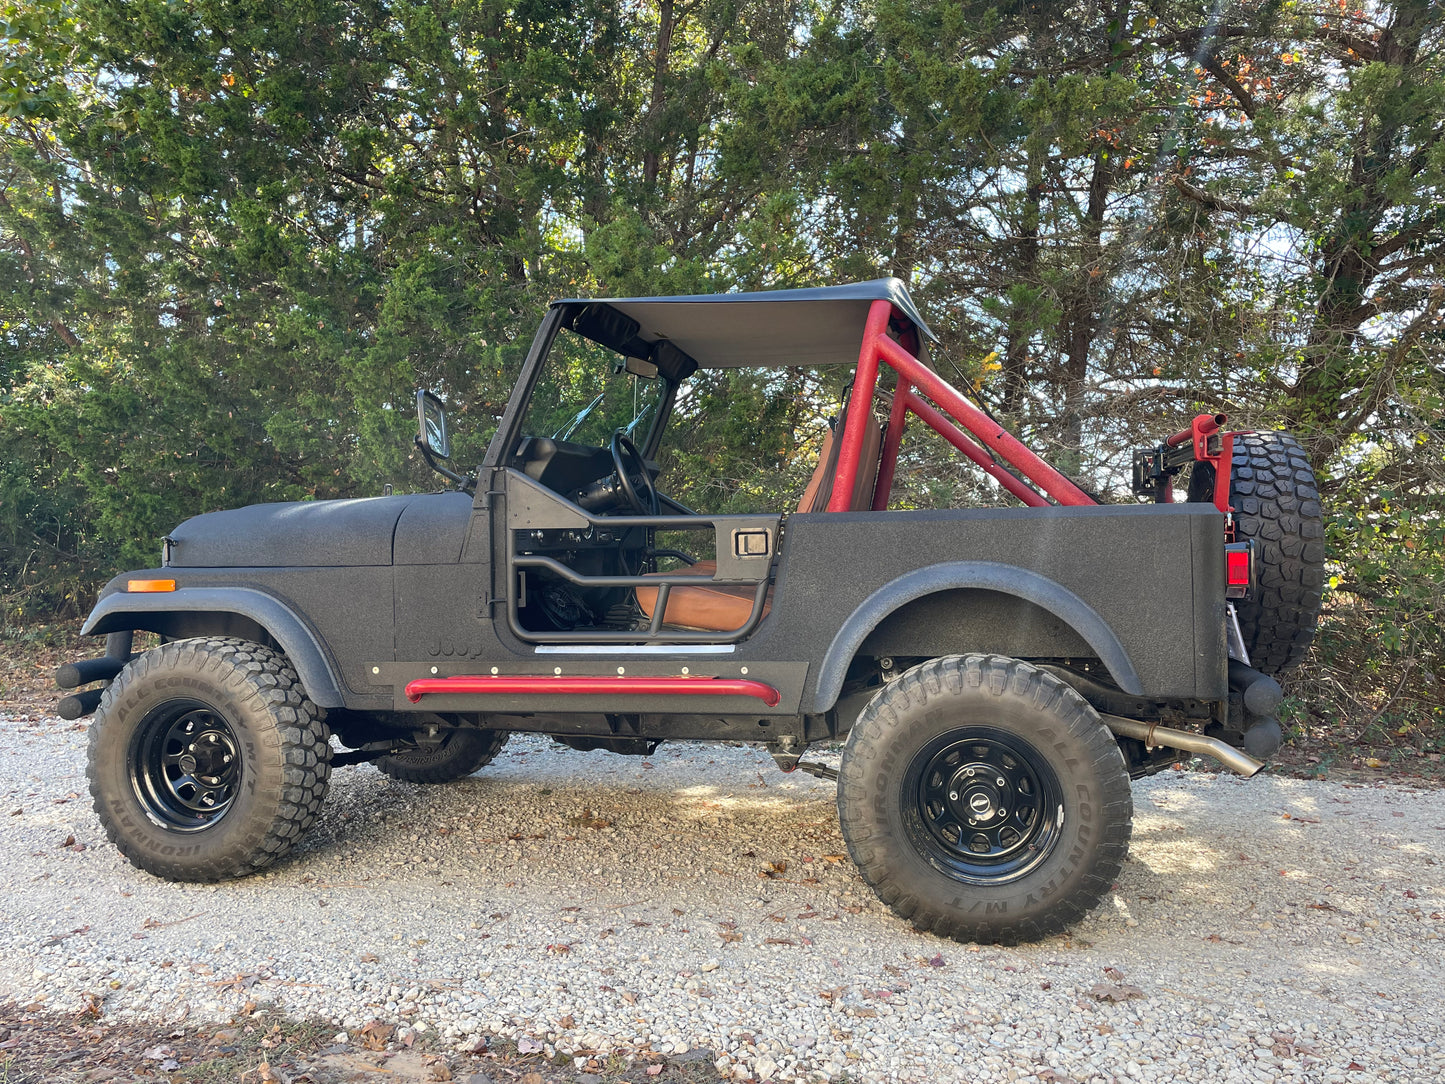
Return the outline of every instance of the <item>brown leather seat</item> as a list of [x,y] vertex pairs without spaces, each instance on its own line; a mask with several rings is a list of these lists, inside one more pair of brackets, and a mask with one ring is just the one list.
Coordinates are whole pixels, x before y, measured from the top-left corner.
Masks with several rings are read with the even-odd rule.
[[[697,630],[729,632],[742,627],[751,613],[755,594],[754,586],[705,583],[694,586],[675,586],[670,590],[664,621],[668,624]],[[658,587],[637,587],[635,591],[638,603],[644,614],[650,619],[656,605]],[[708,560],[665,574],[710,577],[716,572],[716,561]],[[764,603],[763,617],[770,612],[773,590],[770,584]]]
[[[708,584],[674,586],[669,593],[664,620],[665,624],[703,631],[732,632],[742,627],[751,613],[756,590],[751,585]],[[832,491],[840,443],[831,427],[824,438],[817,465],[796,510],[801,513],[825,511]],[[865,431],[862,456],[850,506],[851,511],[870,510],[877,476],[882,439],[882,426],[874,418]],[[635,593],[640,609],[650,620],[655,608],[659,589],[652,587],[637,587]],[[708,560],[665,574],[710,577],[716,572],[716,561]],[[763,618],[769,613],[774,589],[770,584],[764,603]]]

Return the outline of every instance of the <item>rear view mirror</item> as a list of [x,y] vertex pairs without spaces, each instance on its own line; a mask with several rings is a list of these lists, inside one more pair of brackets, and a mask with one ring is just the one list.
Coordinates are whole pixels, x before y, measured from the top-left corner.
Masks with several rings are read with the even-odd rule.
[[655,379],[659,373],[658,365],[646,360],[632,357],[627,357],[618,361],[613,368],[614,375],[619,375],[623,372],[646,379]]
[[450,459],[450,447],[445,408],[440,399],[429,391],[419,389],[417,393],[417,409],[419,430],[417,441],[420,446],[437,458]]

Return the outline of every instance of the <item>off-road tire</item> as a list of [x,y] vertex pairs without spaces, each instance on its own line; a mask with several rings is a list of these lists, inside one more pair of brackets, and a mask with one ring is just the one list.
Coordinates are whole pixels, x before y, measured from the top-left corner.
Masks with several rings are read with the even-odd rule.
[[454,728],[445,732],[441,742],[435,749],[386,755],[373,762],[382,773],[401,781],[420,784],[444,784],[468,777],[493,760],[510,736],[510,732],[485,729]]
[[[314,821],[327,792],[330,773],[330,735],[320,710],[307,698],[295,671],[282,655],[266,647],[238,638],[204,637],[167,643],[132,660],[106,690],[90,728],[87,774],[96,811],[111,842],[135,867],[172,881],[211,882],[248,875],[274,863],[290,849]],[[206,744],[209,760],[197,766],[196,744]]]
[[[1258,568],[1255,598],[1235,605],[1250,665],[1266,674],[1279,674],[1301,662],[1315,633],[1321,607],[1324,578],[1324,532],[1318,486],[1304,450],[1292,436],[1283,432],[1248,432],[1235,436],[1229,501],[1235,510],[1236,538],[1255,540]],[[1189,500],[1212,500],[1215,471],[1199,463],[1193,468],[1189,488]]]
[[[1088,703],[1060,680],[1021,661],[991,654],[936,658],[906,672],[873,697],[852,729],[841,762],[838,811],[849,854],[881,900],[913,925],[956,940],[1015,944],[1059,933],[1088,913],[1112,886],[1126,856],[1131,833],[1132,801],[1127,770],[1117,743]],[[986,832],[963,827],[984,793],[995,795],[993,841],[1014,841],[990,855],[973,851]],[[970,846],[949,845],[950,827],[959,828],[959,843]],[[975,777],[974,763],[988,767],[989,779]],[[1017,820],[1032,808],[1032,821]],[[981,781],[989,789],[968,792]],[[993,790],[995,778],[1009,783]]]

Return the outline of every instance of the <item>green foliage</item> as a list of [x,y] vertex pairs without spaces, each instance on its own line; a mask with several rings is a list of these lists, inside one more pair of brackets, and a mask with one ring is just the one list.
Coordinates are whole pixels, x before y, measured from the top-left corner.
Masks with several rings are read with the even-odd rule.
[[[410,450],[412,391],[418,384],[446,394],[464,462],[481,457],[544,304],[553,298],[760,288],[901,275],[941,337],[932,358],[1040,450],[1102,491],[1120,492],[1131,449],[1182,428],[1196,409],[1226,409],[1237,424],[1295,430],[1324,481],[1338,576],[1318,661],[1347,697],[1385,716],[1439,712],[1438,583],[1445,250],[1445,27],[1430,0],[1360,5],[1236,0],[1205,6],[1137,0],[1112,5],[907,2],[778,5],[756,0],[634,3],[470,0],[18,0],[0,5],[0,584],[6,618],[78,612],[111,570],[155,562],[159,536],[188,514],[255,501],[357,495],[436,484]],[[787,507],[797,498],[842,391],[843,372],[703,374],[677,408],[684,426],[663,486],[701,509]],[[941,440],[910,443],[894,486],[895,505],[969,504],[997,497]],[[625,395],[595,415],[598,426],[629,410]],[[1343,704],[1323,681],[1311,694],[1317,707]]]
[[1326,598],[1327,615],[1312,671],[1302,675],[1318,718],[1348,718],[1357,730],[1376,730],[1375,743],[1438,748],[1445,728],[1445,500],[1439,491],[1428,493],[1375,484],[1391,474],[1389,463],[1376,455],[1350,483],[1353,500],[1336,503],[1327,525],[1330,548],[1335,557]]

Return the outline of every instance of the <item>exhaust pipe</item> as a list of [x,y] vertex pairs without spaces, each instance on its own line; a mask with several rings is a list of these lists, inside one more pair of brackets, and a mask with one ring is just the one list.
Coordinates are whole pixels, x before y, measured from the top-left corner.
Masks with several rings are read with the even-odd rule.
[[1140,740],[1150,747],[1166,746],[1213,758],[1231,770],[1247,778],[1259,772],[1264,765],[1252,757],[1217,739],[1102,713],[1100,717],[1113,733]]

